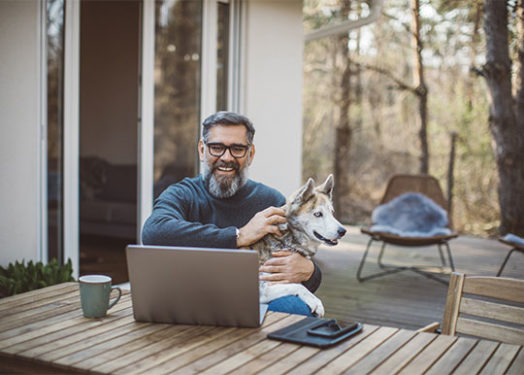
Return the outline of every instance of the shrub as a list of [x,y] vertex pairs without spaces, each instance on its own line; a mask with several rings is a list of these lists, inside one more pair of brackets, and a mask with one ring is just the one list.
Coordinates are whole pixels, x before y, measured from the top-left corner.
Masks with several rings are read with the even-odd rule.
[[7,268],[0,267],[0,298],[9,296],[65,282],[74,281],[72,275],[73,269],[71,260],[69,259],[66,265],[59,265],[56,259],[52,259],[49,263],[45,265],[41,262],[34,263],[31,261],[26,265],[24,260],[21,262],[10,263]]

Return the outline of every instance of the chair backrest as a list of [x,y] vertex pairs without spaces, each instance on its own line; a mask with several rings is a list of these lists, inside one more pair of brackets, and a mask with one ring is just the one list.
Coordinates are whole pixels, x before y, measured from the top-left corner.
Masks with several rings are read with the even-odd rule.
[[449,227],[452,228],[452,221],[451,216],[448,211],[448,203],[442,191],[439,183],[437,179],[430,175],[419,174],[415,175],[405,174],[399,174],[391,177],[389,181],[381,201],[380,204],[384,204],[396,197],[405,193],[411,192],[420,193],[430,198],[448,213],[448,219]]
[[524,280],[507,278],[474,276],[468,276],[453,272],[451,276],[442,326],[442,334],[453,335],[459,333],[512,344],[524,344]]

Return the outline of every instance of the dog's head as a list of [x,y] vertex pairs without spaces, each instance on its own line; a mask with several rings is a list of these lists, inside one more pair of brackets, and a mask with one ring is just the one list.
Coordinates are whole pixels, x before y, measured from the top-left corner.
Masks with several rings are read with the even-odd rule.
[[325,182],[316,188],[314,182],[311,178],[296,192],[288,199],[287,208],[287,217],[289,225],[297,229],[309,237],[312,241],[332,246],[336,245],[338,241],[346,232],[343,226],[335,218],[333,214],[332,193],[334,184],[332,175],[329,175]]

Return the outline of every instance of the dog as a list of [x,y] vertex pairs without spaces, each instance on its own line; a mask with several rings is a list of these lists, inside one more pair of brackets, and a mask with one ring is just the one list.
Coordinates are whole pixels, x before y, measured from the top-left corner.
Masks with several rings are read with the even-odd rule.
[[[333,176],[329,175],[323,184],[316,187],[313,179],[309,178],[305,184],[287,199],[286,204],[282,207],[286,213],[287,222],[278,226],[283,236],[268,234],[249,248],[258,250],[260,266],[269,259],[274,251],[287,250],[295,251],[308,258],[312,257],[316,252],[320,244],[331,246],[337,245],[339,239],[345,235],[346,231],[333,215],[332,194],[334,185]],[[289,295],[296,295],[304,301],[315,315],[320,317],[324,316],[324,309],[322,301],[301,284],[275,284],[270,286],[268,282],[260,281],[260,302],[267,303],[278,298]]]

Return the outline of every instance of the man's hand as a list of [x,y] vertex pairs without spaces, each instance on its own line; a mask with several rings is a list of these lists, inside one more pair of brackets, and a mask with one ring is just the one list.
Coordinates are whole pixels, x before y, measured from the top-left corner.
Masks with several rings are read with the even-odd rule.
[[282,208],[270,207],[257,213],[245,226],[239,229],[239,236],[237,240],[237,247],[243,247],[248,246],[259,240],[267,234],[271,233],[281,237],[282,234],[278,228],[277,224],[286,223],[285,212]]
[[273,252],[273,257],[265,262],[259,269],[260,272],[266,272],[270,274],[266,275],[261,275],[259,280],[268,281],[272,284],[283,283],[299,283],[310,279],[314,271],[314,265],[312,261],[296,252],[288,251]]

